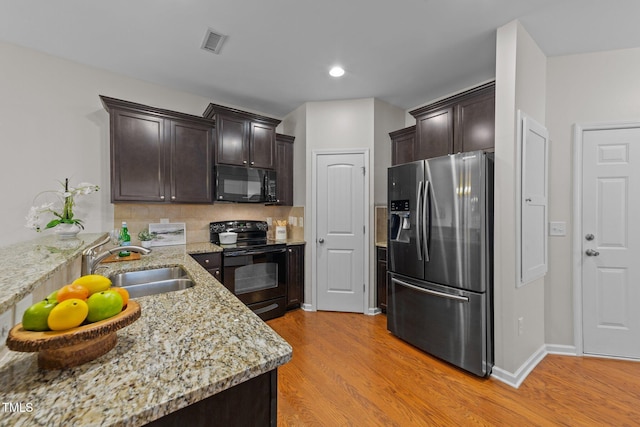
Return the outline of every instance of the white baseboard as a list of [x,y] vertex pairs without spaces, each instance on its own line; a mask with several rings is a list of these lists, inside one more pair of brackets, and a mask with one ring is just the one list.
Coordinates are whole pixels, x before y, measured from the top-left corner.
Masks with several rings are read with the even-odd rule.
[[380,308],[378,307],[370,307],[366,313],[364,314],[368,315],[372,315],[370,316],[381,314],[382,312]]
[[546,344],[546,351],[548,354],[552,354],[572,356],[577,356],[577,348],[574,346],[563,345],[553,344]]
[[311,312],[316,311],[313,305],[311,304],[304,303],[301,305],[301,309],[304,311],[307,311]]
[[519,388],[519,387],[533,369],[543,360],[547,353],[546,349],[546,345],[543,345],[533,354],[525,362],[514,374],[510,372],[495,366],[493,368],[491,377],[515,388]]

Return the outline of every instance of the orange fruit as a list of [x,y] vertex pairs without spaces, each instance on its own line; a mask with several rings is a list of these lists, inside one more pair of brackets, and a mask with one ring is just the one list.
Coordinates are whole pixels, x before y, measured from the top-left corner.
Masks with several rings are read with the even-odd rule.
[[127,290],[123,288],[119,287],[113,287],[113,286],[108,289],[111,290],[118,292],[122,298],[123,302],[123,307],[126,307],[127,304],[129,299],[129,294]]
[[57,291],[56,300],[60,302],[73,298],[85,300],[89,297],[89,290],[85,287],[81,285],[75,284],[70,284],[64,286]]
[[80,299],[71,298],[57,304],[50,312],[47,321],[48,325],[51,330],[56,331],[65,330],[79,326],[86,319],[89,310],[87,302]]

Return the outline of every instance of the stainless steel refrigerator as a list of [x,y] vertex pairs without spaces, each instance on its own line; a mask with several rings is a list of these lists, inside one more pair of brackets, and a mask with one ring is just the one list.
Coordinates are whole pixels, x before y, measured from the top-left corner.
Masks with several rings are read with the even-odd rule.
[[446,156],[394,166],[388,169],[388,235],[387,248],[389,279],[387,314],[388,329],[396,336],[433,355],[480,376],[490,375],[493,362],[493,155],[478,151]]

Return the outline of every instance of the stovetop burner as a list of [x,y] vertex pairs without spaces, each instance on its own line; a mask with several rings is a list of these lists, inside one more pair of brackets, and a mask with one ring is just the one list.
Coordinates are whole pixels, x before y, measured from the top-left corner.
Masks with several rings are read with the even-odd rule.
[[[231,251],[236,251],[240,248],[250,248],[254,249],[265,248],[282,247],[287,246],[281,242],[271,241],[267,239],[268,224],[264,221],[248,220],[238,220],[236,221],[210,222],[210,242],[222,246],[224,252]],[[220,244],[219,233],[224,232],[235,232],[238,234],[237,239],[237,243],[232,245],[224,245]]]

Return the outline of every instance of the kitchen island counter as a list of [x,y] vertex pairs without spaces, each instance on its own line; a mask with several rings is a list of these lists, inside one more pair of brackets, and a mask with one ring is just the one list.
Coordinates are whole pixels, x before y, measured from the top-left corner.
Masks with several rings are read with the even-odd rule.
[[4,402],[19,403],[24,411],[5,412],[0,420],[1,426],[68,425],[133,426],[142,425],[275,369],[291,359],[292,349],[287,343],[194,260],[188,253],[210,252],[218,250],[214,246],[180,245],[153,248],[153,252],[140,260],[102,264],[99,273],[108,276],[119,272],[170,266],[183,266],[196,284],[185,290],[137,298],[142,310],[141,318],[118,332],[118,343],[114,349],[93,361],[74,368],[57,371],[38,370],[36,354],[11,352],[0,362],[0,394]]

